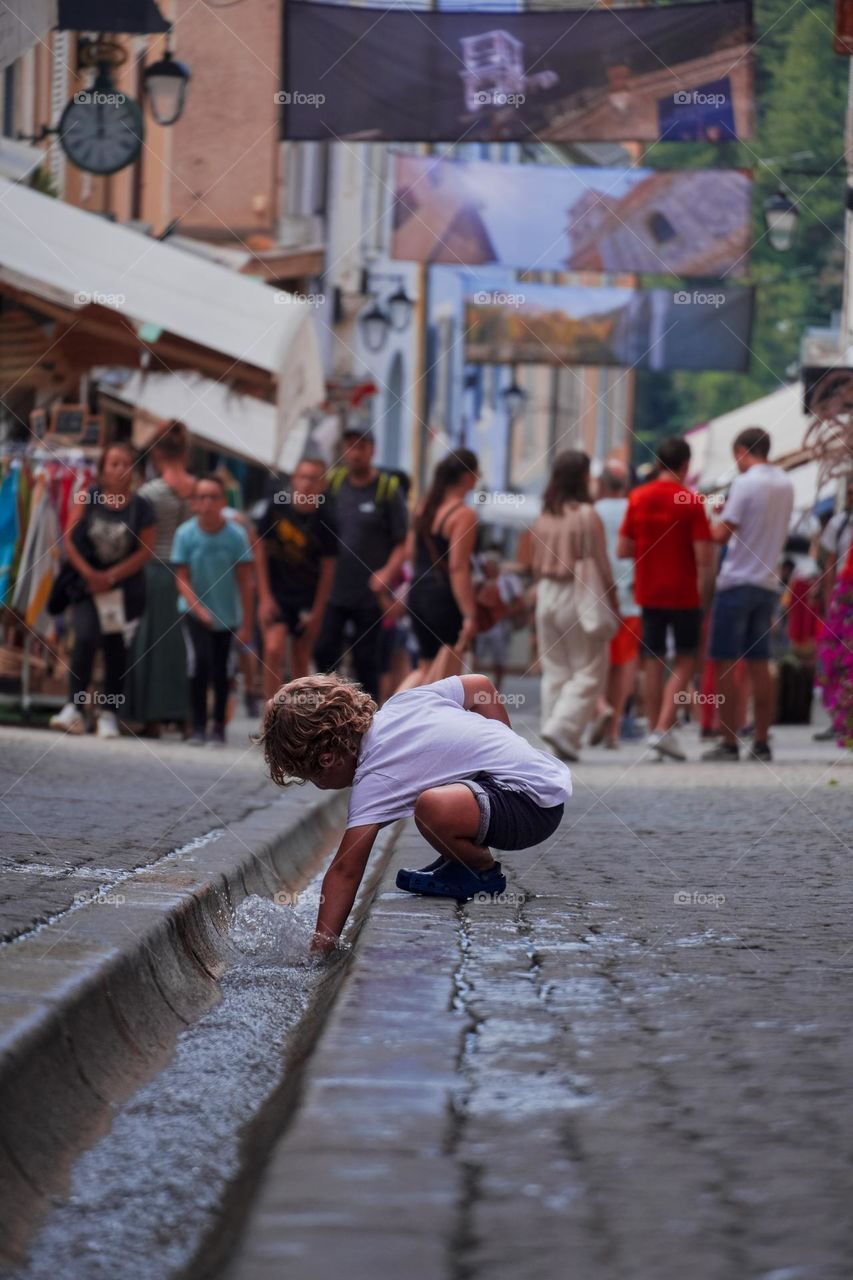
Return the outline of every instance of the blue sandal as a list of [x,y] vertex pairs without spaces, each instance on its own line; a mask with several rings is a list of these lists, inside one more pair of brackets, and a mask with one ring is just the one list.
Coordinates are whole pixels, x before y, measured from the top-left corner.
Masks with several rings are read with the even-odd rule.
[[407,891],[411,891],[410,886],[410,881],[412,876],[423,873],[430,873],[441,867],[446,859],[440,856],[426,866],[417,870],[411,869],[400,869],[397,874],[395,883],[397,888]]
[[[461,863],[449,860],[444,862],[434,871],[414,871],[409,873],[407,888],[409,892],[425,896],[447,897],[463,902],[472,900],[475,896],[501,894],[506,889],[506,879],[501,870],[501,864],[497,862],[486,872],[478,873],[470,870]],[[398,887],[403,887],[397,879]]]

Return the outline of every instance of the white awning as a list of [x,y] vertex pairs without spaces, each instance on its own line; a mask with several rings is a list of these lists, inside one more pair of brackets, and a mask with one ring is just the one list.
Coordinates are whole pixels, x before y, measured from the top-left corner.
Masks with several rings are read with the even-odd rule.
[[139,327],[146,324],[152,336],[145,336],[156,353],[156,332],[164,331],[269,373],[277,379],[279,446],[302,413],[325,399],[325,386],[312,307],[246,276],[35,191],[0,179],[0,280],[76,311],[92,303],[117,311]]
[[180,419],[197,440],[276,471],[292,469],[294,445],[298,446],[297,459],[308,433],[307,418],[295,425],[282,450],[278,442],[276,406],[249,395],[236,394],[225,384],[192,372],[169,374],[143,374],[134,372],[120,388],[112,384],[103,386],[111,396],[164,421],[174,417]]
[[762,426],[771,436],[771,461],[801,450],[810,418],[802,411],[803,387],[801,382],[782,387],[770,394],[710,421],[695,444],[697,456],[691,466],[691,473],[698,472],[700,489],[709,493],[728,486],[736,473],[732,452],[733,441],[740,432],[750,426]]

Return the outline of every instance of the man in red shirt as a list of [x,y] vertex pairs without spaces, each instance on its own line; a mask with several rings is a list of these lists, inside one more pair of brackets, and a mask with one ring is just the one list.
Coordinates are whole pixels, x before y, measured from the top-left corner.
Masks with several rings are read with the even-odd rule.
[[[713,540],[702,499],[684,486],[691,455],[689,444],[679,436],[664,440],[658,449],[659,477],[632,491],[620,533],[618,556],[635,559],[635,599],[642,609],[642,635],[647,713],[652,731],[647,742],[659,755],[681,760],[686,758],[674,728],[676,708],[693,674],[699,649],[703,608],[708,606],[712,588]],[[665,682],[665,663],[668,631],[674,636],[675,663]]]

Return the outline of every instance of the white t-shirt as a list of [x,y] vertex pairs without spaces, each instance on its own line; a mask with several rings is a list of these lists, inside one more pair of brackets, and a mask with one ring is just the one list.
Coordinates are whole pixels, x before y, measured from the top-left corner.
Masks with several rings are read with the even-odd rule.
[[634,597],[633,587],[635,568],[633,559],[618,558],[616,553],[619,533],[628,504],[628,498],[613,497],[599,499],[594,504],[594,508],[600,517],[604,526],[607,550],[617,590],[619,610],[622,617],[637,616],[640,612]]
[[377,713],[362,741],[349,804],[347,828],[387,822],[412,815],[417,798],[424,790],[469,778],[486,771],[500,784],[528,795],[545,808],[564,803],[572,793],[569,767],[550,754],[535,748],[506,725],[464,708],[464,686],[457,675],[392,696]]
[[755,464],[735,478],[720,518],[737,526],[728,544],[717,582],[717,588],[721,590],[743,585],[752,585],[774,590],[779,588],[778,562],[788,534],[794,503],[794,487],[787,474],[774,464]]

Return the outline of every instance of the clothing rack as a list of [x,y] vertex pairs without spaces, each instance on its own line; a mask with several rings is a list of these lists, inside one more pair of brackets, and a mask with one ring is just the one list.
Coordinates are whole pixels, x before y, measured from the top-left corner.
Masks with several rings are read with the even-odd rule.
[[[53,484],[68,472],[75,476],[66,495],[70,501],[93,470],[100,450],[78,445],[52,445],[49,440],[34,442],[7,441],[0,444],[0,485],[4,484],[11,470],[19,470],[26,478],[28,492],[22,500],[20,487],[14,493],[17,519],[14,542],[3,543],[3,596],[0,612],[4,633],[17,632],[23,635],[22,648],[5,643],[0,648],[10,669],[0,673],[5,688],[0,687],[0,706],[18,707],[25,722],[30,719],[34,707],[56,709],[66,701],[66,693],[33,691],[34,668],[38,660],[34,650],[41,644],[52,653],[54,648],[38,634],[12,602],[20,580],[28,570],[22,559],[33,514],[33,493],[42,497],[38,487],[44,477]],[[53,504],[59,535],[51,539],[51,547],[56,545],[64,530],[68,507],[63,511],[56,504],[54,494],[49,494],[46,500]],[[45,557],[41,553],[33,563],[34,570]],[[22,506],[26,506],[25,519],[20,521]]]

